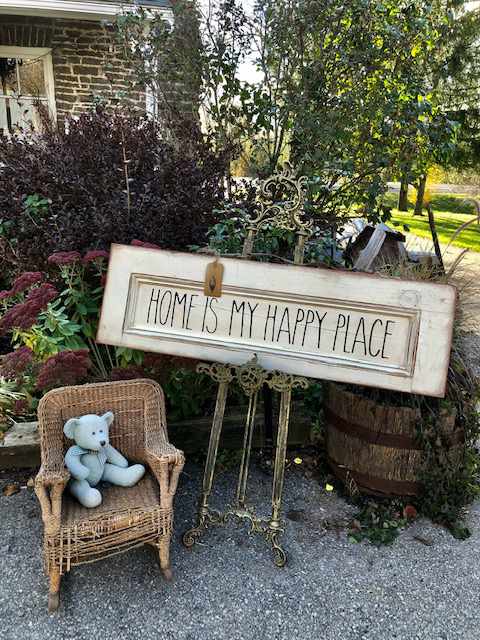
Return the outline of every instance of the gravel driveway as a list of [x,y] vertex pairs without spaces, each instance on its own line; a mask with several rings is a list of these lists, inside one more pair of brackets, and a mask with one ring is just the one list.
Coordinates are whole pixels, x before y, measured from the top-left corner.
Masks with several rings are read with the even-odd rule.
[[[247,639],[396,640],[479,639],[480,627],[480,503],[468,514],[474,533],[468,541],[458,542],[446,530],[421,520],[403,532],[393,546],[377,549],[367,543],[349,543],[344,531],[324,530],[323,519],[339,523],[351,514],[351,508],[335,494],[326,494],[315,480],[308,480],[296,470],[287,471],[285,490],[285,510],[289,517],[284,538],[290,561],[285,569],[275,569],[263,540],[242,535],[243,529],[212,530],[193,551],[184,550],[179,541],[180,534],[192,523],[201,474],[199,468],[188,464],[177,493],[176,528],[172,551],[175,582],[164,584],[150,549],[138,549],[112,559],[75,569],[63,580],[61,608],[56,616],[46,614],[47,581],[42,574],[40,551],[42,529],[36,497],[27,489],[7,498],[0,495],[0,639],[9,640],[173,639],[178,640]],[[266,510],[269,504],[270,478],[253,467],[250,484],[252,498]],[[220,477],[216,495],[220,507],[235,479],[228,472]],[[429,547],[414,539],[414,535],[432,539]]]

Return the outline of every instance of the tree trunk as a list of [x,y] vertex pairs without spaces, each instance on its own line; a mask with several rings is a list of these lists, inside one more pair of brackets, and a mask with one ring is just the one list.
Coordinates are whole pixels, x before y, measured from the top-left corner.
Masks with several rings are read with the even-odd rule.
[[418,186],[416,203],[413,215],[418,216],[423,216],[423,209],[425,192],[426,188],[427,176],[426,174],[420,177]]
[[398,203],[398,207],[399,211],[408,212],[408,178],[405,172],[401,177]]
[[445,274],[445,269],[443,261],[441,249],[436,230],[434,216],[430,203],[427,206],[428,217],[435,253],[439,262],[440,269],[442,274]]

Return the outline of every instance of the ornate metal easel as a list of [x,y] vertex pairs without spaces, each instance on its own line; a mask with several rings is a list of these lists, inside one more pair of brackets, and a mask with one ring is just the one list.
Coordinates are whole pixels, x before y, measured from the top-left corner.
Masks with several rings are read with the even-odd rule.
[[[217,397],[204,472],[202,492],[199,507],[197,525],[184,533],[183,542],[187,548],[191,548],[210,525],[225,525],[231,517],[248,521],[250,525],[249,533],[261,534],[272,547],[275,565],[282,567],[286,564],[287,556],[279,541],[279,537],[283,530],[280,518],[292,390],[296,388],[305,388],[309,385],[306,379],[277,371],[268,371],[259,366],[255,356],[252,361],[242,366],[203,363],[198,366],[198,372],[206,374],[218,384]],[[263,183],[260,194],[259,214],[248,227],[248,234],[244,244],[243,257],[247,259],[252,256],[255,234],[268,223],[279,229],[295,232],[297,238],[294,255],[294,264],[303,264],[305,243],[311,232],[311,224],[302,220],[305,198],[304,189],[305,177],[296,180],[291,166],[287,164],[282,172],[268,179]],[[272,507],[270,519],[257,516],[253,508],[246,503],[246,491],[258,394],[265,383],[271,389],[280,393],[280,402],[272,494]],[[209,498],[212,490],[217,455],[229,385],[236,381],[249,400],[235,502],[222,513],[209,507]]]

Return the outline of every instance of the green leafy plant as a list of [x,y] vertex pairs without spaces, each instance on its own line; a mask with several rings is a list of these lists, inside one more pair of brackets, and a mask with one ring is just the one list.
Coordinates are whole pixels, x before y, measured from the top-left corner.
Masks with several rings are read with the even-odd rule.
[[61,313],[67,313],[68,320],[61,325],[50,318],[50,322],[58,332],[63,328],[62,336],[65,342],[65,348],[74,341],[80,344],[76,347],[88,346],[94,366],[98,375],[107,379],[109,370],[114,366],[114,359],[110,348],[96,344],[95,340],[103,291],[102,280],[106,273],[108,253],[100,250],[94,250],[86,253],[83,260],[78,252],[61,252],[53,254],[48,259],[49,263],[57,265],[65,288],[60,292],[61,308]]
[[34,393],[35,381],[30,375],[23,375],[16,380],[12,380],[0,375],[0,430],[1,432],[3,423],[10,424],[4,420],[6,418],[10,420],[19,416],[32,417],[36,408],[38,403]]
[[23,205],[24,214],[29,217],[32,222],[37,225],[40,223],[42,218],[48,214],[49,206],[51,204],[51,200],[45,198],[39,194],[35,193],[24,198]]
[[449,446],[448,435],[439,431],[437,422],[429,421],[419,429],[418,437],[425,451],[425,464],[422,476],[423,491],[418,503],[419,510],[429,518],[446,526],[456,538],[465,539],[471,535],[469,528],[464,523],[465,507],[480,495],[479,475],[480,469],[480,460],[476,446],[479,430],[479,416],[475,407],[467,408],[461,419],[465,433],[465,447],[453,449]]
[[198,417],[205,414],[206,406],[211,408],[215,398],[216,388],[214,383],[208,378],[204,376],[200,376],[191,370],[179,369],[173,369],[168,379],[163,385],[168,402],[169,412],[169,418],[172,420],[182,420],[193,417]]
[[37,323],[27,331],[15,329],[12,335],[12,340],[14,345],[22,344],[28,346],[41,361],[48,357],[55,354],[64,349],[74,350],[88,348],[81,336],[81,326],[70,319],[67,314],[65,305],[59,299],[48,305],[46,310],[39,315]]
[[[215,210],[214,214],[222,220],[212,226],[207,233],[208,248],[222,255],[242,255],[244,242],[247,235],[247,228],[251,219],[252,215],[246,208],[239,205],[227,203],[222,209]],[[276,257],[292,258],[296,241],[296,237],[294,233],[277,227],[266,223],[255,236],[253,253],[256,260],[269,261]],[[331,234],[326,234],[317,226],[306,244],[304,255],[305,264],[312,263],[330,265],[334,265],[340,262],[341,258]],[[189,249],[198,251],[204,248],[194,245]],[[254,205],[250,203],[250,207],[254,212]]]
[[348,533],[348,539],[352,542],[359,542],[364,540],[368,540],[376,546],[392,544],[398,536],[401,530],[407,526],[408,522],[408,510],[403,502],[395,500],[379,502],[371,500],[362,499],[362,503],[359,510],[351,524]]
[[4,376],[0,376],[0,409],[2,410],[9,409],[15,401],[24,399],[27,395],[17,390],[17,384],[13,381],[6,380]]

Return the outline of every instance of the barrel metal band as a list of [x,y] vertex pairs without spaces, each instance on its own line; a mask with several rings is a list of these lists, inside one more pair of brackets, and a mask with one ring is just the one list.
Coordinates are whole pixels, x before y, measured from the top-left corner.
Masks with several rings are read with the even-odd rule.
[[[338,431],[354,437],[366,443],[382,446],[406,450],[422,451],[423,447],[413,437],[405,435],[373,431],[361,425],[349,422],[332,411],[329,407],[325,407],[324,412],[327,423],[334,427]],[[460,445],[464,440],[464,433],[463,429],[456,429],[448,438],[448,444],[451,446]]]
[[343,465],[340,465],[328,455],[328,462],[334,471],[336,476],[346,481],[348,473],[354,479],[360,489],[377,495],[419,495],[421,490],[421,483],[412,481],[404,481],[380,478],[349,469]]

